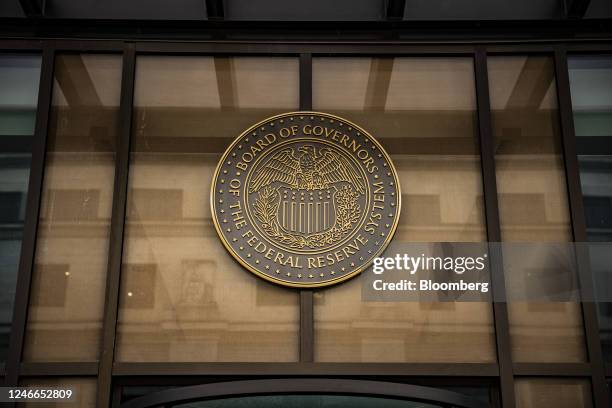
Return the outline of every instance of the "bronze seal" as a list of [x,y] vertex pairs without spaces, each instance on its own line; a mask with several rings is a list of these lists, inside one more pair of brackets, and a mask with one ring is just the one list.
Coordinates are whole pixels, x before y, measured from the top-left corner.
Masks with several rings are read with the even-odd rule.
[[212,216],[215,227],[225,247],[247,269],[261,277],[278,284],[296,287],[314,287],[335,284],[358,274],[371,264],[372,260],[381,253],[391,240],[398,223],[401,197],[397,173],[388,155],[374,138],[357,125],[334,115],[315,112],[291,112],[272,117],[249,128],[235,140],[222,156],[214,174],[211,193]]

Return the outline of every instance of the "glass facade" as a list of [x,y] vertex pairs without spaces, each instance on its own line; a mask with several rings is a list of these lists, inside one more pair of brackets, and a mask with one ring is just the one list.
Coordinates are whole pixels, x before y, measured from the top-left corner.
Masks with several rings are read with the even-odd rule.
[[516,380],[515,385],[517,408],[546,408],[550,407],[561,408],[589,408],[593,406],[589,381],[585,380],[567,379],[544,379],[522,378]]
[[610,187],[612,183],[612,155],[601,155],[597,151],[595,155],[579,155],[579,166],[588,241],[593,243],[590,248],[591,265],[597,308],[600,334],[605,361],[612,362],[612,304],[608,295],[612,289],[612,276],[606,254],[609,242],[612,237],[612,191]]
[[26,335],[24,359],[28,361],[94,361],[98,359],[101,338],[113,190],[119,102],[121,83],[121,59],[119,55],[63,54],[56,56],[44,179]]
[[[118,329],[117,360],[144,362],[207,361],[266,361],[289,362],[298,360],[298,294],[260,281],[243,270],[224,249],[213,227],[209,203],[211,177],[220,156],[231,141],[253,122],[286,110],[297,110],[299,106],[298,62],[296,58],[216,57],[145,57],[137,59],[129,183]],[[285,85],[275,89],[276,80]]]
[[[425,302],[370,302],[362,300],[362,276],[328,288],[292,289],[273,285],[244,270],[224,248],[213,226],[210,201],[211,179],[221,154],[246,128],[278,113],[310,109],[341,116],[367,129],[391,156],[401,181],[402,211],[393,244],[462,242],[486,243],[497,227],[503,242],[569,243],[577,239],[575,199],[583,202],[587,238],[594,242],[607,242],[612,226],[612,151],[606,139],[612,135],[612,65],[609,57],[570,54],[568,76],[559,74],[559,55],[544,49],[541,54],[493,53],[483,58],[476,49],[449,53],[380,53],[305,52],[299,47],[212,48],[215,52],[169,52],[141,43],[100,53],[52,50],[47,96],[49,112],[37,111],[41,56],[0,54],[0,195],[2,239],[0,243],[0,380],[6,368],[22,370],[8,377],[7,385],[73,386],[78,389],[78,406],[107,406],[176,386],[266,378],[300,381],[298,377],[372,377],[396,386],[415,383],[451,390],[495,408],[515,399],[517,407],[601,408],[599,368],[612,369],[597,359],[594,336],[601,336],[606,362],[612,362],[610,305],[598,304],[598,333],[592,333],[587,309],[578,301],[448,302],[443,299]],[[7,356],[26,203],[33,138],[46,138],[40,193],[40,212],[33,233],[30,286],[19,293],[29,300],[18,356]],[[290,391],[281,396],[266,395],[195,401],[169,406],[285,406],[295,404],[330,406],[447,406],[380,397],[335,395],[334,391],[316,396]],[[554,296],[565,281],[578,285],[578,277],[548,254],[533,252],[520,259],[505,259],[501,266],[508,291],[533,285]],[[609,273],[594,275],[596,290],[611,292]],[[567,139],[575,137],[579,167],[569,165]],[[579,171],[582,197],[570,183]],[[506,343],[511,351],[511,364],[501,354]],[[37,118],[47,127],[34,137]],[[568,117],[567,90],[574,112]],[[112,211],[125,208],[124,218]]]
[[0,54],[0,363],[6,361],[9,346],[19,262],[28,188],[29,171],[31,163],[31,152],[34,135],[41,64],[41,57],[37,55],[17,54]]
[[[560,125],[553,60],[546,56],[489,57],[488,64],[492,127],[494,140],[501,237],[504,242],[566,242],[573,241],[562,152]],[[587,360],[580,304],[565,302],[513,302],[508,303],[513,360],[519,362],[578,362]],[[505,273],[506,285],[511,291],[515,286],[539,287],[552,294],[558,287],[558,282],[564,279],[575,280],[575,276],[565,277],[569,272],[560,267],[558,258],[567,254],[559,254],[555,257],[534,250],[520,259],[505,257],[505,269],[512,269],[513,273]]]
[[[612,241],[612,76],[612,60],[611,56],[585,55],[575,55],[568,58],[569,76],[579,165],[587,240],[594,243],[604,243]],[[612,291],[612,275],[601,249],[605,252],[605,247],[594,245],[590,250],[596,299],[600,299],[597,310],[605,360],[612,363],[612,304],[601,299],[610,300],[605,294]]]
[[568,59],[569,74],[575,132],[578,144],[583,143],[581,137],[601,136],[606,137],[612,136],[612,96],[610,92],[612,85],[612,57],[605,55],[571,55]]
[[175,406],[179,408],[216,408],[220,406],[230,406],[238,408],[261,408],[302,407],[308,406],[315,407],[356,408],[363,408],[375,406],[385,408],[437,408],[442,406],[416,402],[389,399],[387,398],[377,398],[353,396],[329,395],[287,395],[285,396],[259,396],[236,398],[225,399],[221,401],[216,400],[195,402],[177,405]]
[[[330,112],[368,126],[369,131],[390,152],[399,175],[402,192],[402,213],[393,243],[460,241],[467,242],[486,241],[481,171],[477,138],[476,104],[473,62],[468,58],[318,58],[313,60],[313,106],[315,110]],[[361,298],[361,282],[358,278],[339,286],[320,291],[315,296],[315,355],[317,361],[420,362],[491,362],[496,360],[491,305],[487,303],[465,302],[363,302]]]

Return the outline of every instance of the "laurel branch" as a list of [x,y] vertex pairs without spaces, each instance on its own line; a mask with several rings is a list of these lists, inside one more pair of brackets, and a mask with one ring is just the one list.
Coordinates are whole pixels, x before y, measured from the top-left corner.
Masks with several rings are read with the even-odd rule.
[[301,249],[305,247],[313,249],[322,247],[336,242],[348,233],[359,219],[360,211],[358,200],[359,194],[348,186],[344,185],[335,194],[336,205],[335,212],[336,219],[334,225],[329,229],[323,232],[307,235],[303,235],[288,233],[279,226],[277,213],[280,202],[280,196],[277,190],[268,186],[261,190],[253,205],[255,217],[260,221],[261,226],[268,236],[278,242],[291,248]]

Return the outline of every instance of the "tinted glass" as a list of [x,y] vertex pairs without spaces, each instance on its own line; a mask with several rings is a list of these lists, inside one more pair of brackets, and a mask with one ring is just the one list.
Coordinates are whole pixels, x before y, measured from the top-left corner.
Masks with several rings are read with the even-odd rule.
[[296,361],[298,357],[298,297],[296,292],[264,282],[244,269],[228,254],[216,234],[210,212],[210,190],[212,175],[219,158],[228,145],[249,126],[274,114],[298,109],[298,60],[293,58],[153,57],[141,57],[137,59],[132,142],[116,356],[119,361]]
[[[553,60],[544,56],[514,56],[510,57],[491,57],[488,61],[492,122],[495,145],[496,173],[502,240],[514,242],[561,242],[572,241],[565,175],[563,162]],[[580,304],[567,302],[508,302],[513,360],[524,362],[559,362],[582,361],[586,360]],[[538,284],[554,292],[556,282],[566,279],[575,282],[576,277],[559,266],[556,259],[536,252],[529,261],[529,267],[519,267],[524,260],[504,256],[505,270],[513,268],[513,272],[505,275],[507,288]]]
[[24,359],[31,361],[92,361],[98,358],[104,302],[114,175],[114,167],[121,82],[121,55],[56,55],[52,101],[35,261],[31,290]]
[[[575,131],[577,136],[585,137],[594,136],[612,136],[612,56],[573,56],[568,59],[569,74]],[[583,143],[578,139],[578,144]]]
[[[594,244],[590,246],[590,270],[593,276],[595,295],[598,300],[609,299],[612,292],[612,273],[609,266],[609,251],[612,240],[612,156],[588,155],[582,155],[578,157],[579,161],[580,176],[588,241],[602,244]],[[600,335],[605,361],[612,361],[612,303],[600,301],[597,305]]]
[[173,406],[177,408],[227,408],[231,407],[240,408],[274,408],[289,407],[304,408],[308,407],[325,408],[364,408],[369,407],[392,408],[434,408],[441,407],[441,405],[434,405],[425,403],[391,399],[353,396],[319,395],[279,395],[277,396],[254,396],[195,402],[177,405]]
[[25,214],[32,146],[35,124],[41,61],[40,56],[30,55],[12,55],[2,54],[0,58],[0,363],[6,360],[11,326],[24,220]]
[[[477,128],[473,64],[471,59],[461,58],[316,58],[313,62],[313,108],[343,116],[368,130],[390,153],[400,178],[402,194],[402,211],[393,243],[422,242],[486,241],[479,155],[476,136]],[[488,362],[496,360],[491,304],[473,302],[418,303],[414,302],[362,302],[361,285],[359,277],[341,285],[315,292],[315,357],[318,361],[419,362]]]
[[553,379],[540,379],[520,378],[515,380],[515,388],[517,408],[592,408],[591,384],[586,380],[568,379],[551,378]]
[[[571,56],[568,61],[570,83],[577,147],[579,155],[580,176],[588,242],[612,242],[612,158],[610,154],[612,150],[612,56],[594,56],[582,55],[580,56]],[[592,257],[590,264],[595,284],[596,293],[600,295],[599,299],[603,298],[604,294],[612,292],[612,277],[607,262],[600,261],[606,258],[601,251],[607,252],[606,247],[599,246],[599,251],[594,247],[590,253]],[[600,333],[605,359],[612,362],[612,304],[601,302],[598,306]]]

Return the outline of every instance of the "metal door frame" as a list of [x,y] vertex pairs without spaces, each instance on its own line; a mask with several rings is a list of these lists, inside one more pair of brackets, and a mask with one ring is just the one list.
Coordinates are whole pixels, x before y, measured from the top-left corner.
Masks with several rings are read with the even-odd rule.
[[310,395],[323,394],[361,396],[393,399],[435,404],[441,407],[474,408],[488,408],[489,404],[452,391],[415,385],[376,381],[342,379],[310,378],[293,378],[289,379],[271,379],[236,381],[195,385],[164,390],[145,395],[128,401],[120,405],[120,408],[130,408],[169,407],[189,402],[251,396],[303,394]]

